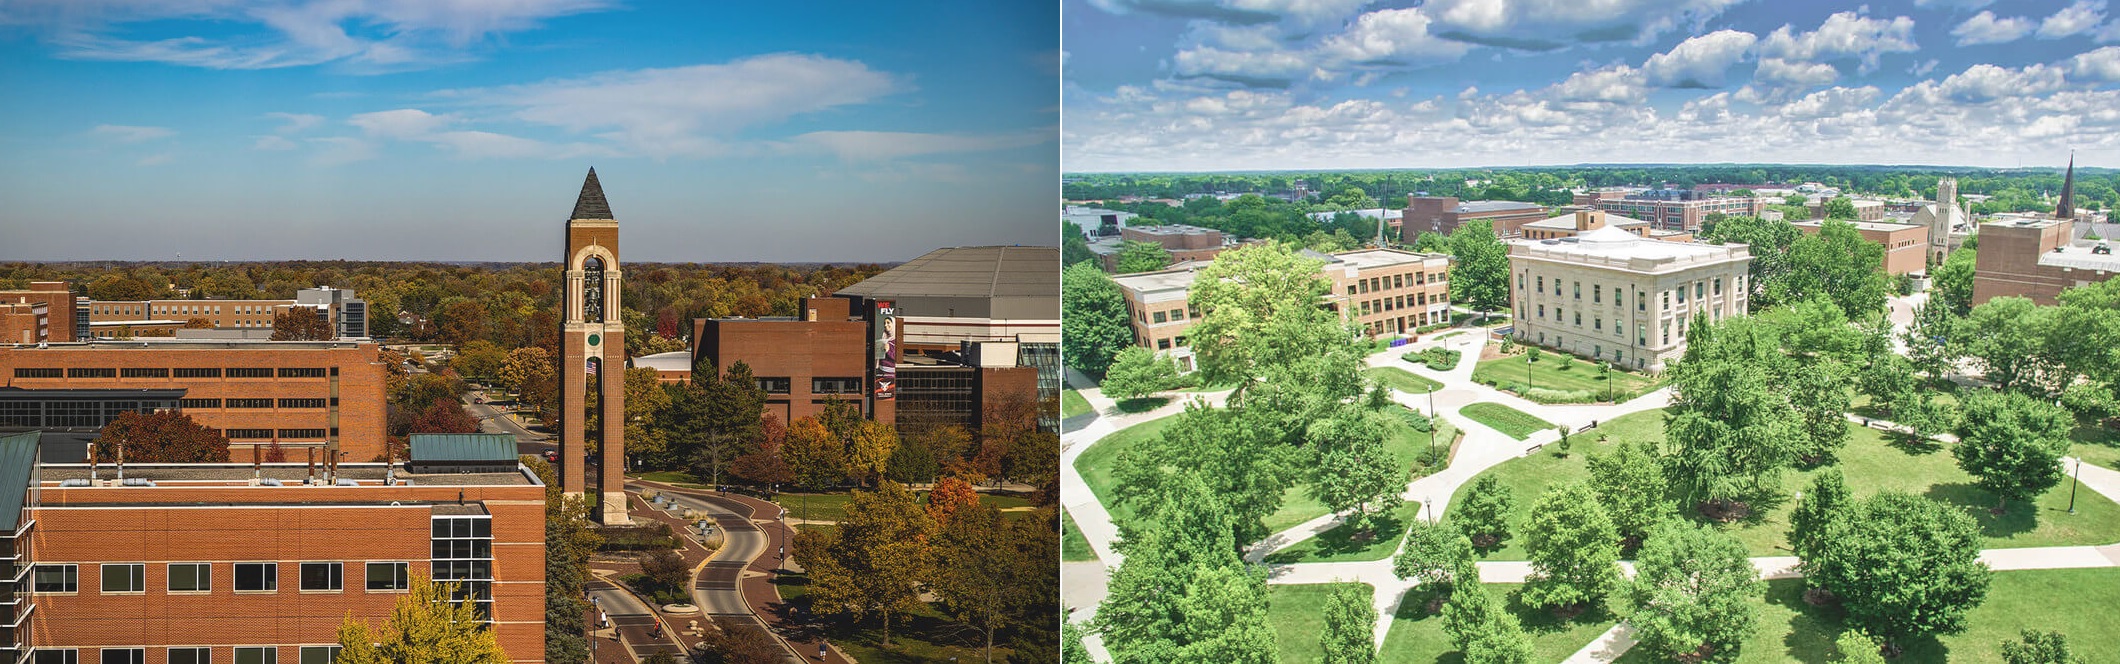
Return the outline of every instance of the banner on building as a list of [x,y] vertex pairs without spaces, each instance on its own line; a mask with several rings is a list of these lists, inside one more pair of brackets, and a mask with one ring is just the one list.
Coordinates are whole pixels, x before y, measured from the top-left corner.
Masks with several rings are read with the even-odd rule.
[[879,401],[895,398],[896,365],[899,358],[898,353],[899,329],[897,322],[897,311],[892,301],[877,301],[874,318],[876,330],[875,385],[872,396]]

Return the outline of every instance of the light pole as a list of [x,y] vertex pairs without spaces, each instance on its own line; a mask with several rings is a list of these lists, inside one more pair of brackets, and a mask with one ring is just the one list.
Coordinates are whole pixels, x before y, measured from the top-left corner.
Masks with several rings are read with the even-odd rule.
[[2076,465],[2074,473],[2072,475],[2072,482],[2068,514],[2075,514],[2075,502],[2077,487],[2080,483],[2080,470],[2082,463],[2079,455],[2076,460]]

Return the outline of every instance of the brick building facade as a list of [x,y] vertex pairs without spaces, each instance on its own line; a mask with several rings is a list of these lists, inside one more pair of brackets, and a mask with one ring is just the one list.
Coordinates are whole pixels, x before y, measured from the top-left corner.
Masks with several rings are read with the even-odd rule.
[[765,413],[785,422],[821,414],[828,399],[837,399],[858,405],[864,415],[885,423],[895,422],[891,399],[876,399],[876,384],[869,378],[872,359],[870,321],[852,311],[853,299],[822,297],[803,300],[804,318],[746,318],[700,319],[694,321],[692,373],[721,375],[737,361],[746,364],[767,394]]
[[[0,302],[30,305],[43,304],[46,310],[46,328],[40,337],[23,343],[31,343],[51,341],[75,341],[83,330],[79,329],[79,316],[76,308],[78,299],[71,291],[67,282],[59,281],[32,282],[27,290],[0,290]],[[0,335],[0,343],[17,343],[20,339],[19,329],[13,333]]]
[[[1872,221],[1854,221],[1853,223],[1862,239],[1882,245],[1885,249],[1883,267],[1887,274],[1898,275],[1920,272],[1927,268],[1926,257],[1929,235],[1929,229],[1919,225]],[[1821,231],[1824,221],[1803,221],[1792,224],[1807,235],[1816,235]]]
[[415,475],[371,463],[338,467],[336,481],[303,485],[311,470],[300,464],[266,465],[256,474],[248,464],[126,466],[122,485],[109,464],[95,471],[79,464],[42,464],[33,471],[27,493],[0,492],[21,502],[0,512],[15,512],[17,534],[9,539],[27,572],[15,644],[36,653],[34,662],[324,662],[334,648],[337,627],[349,615],[379,629],[416,577],[465,579],[466,597],[478,602],[512,662],[539,662],[544,660],[544,488],[526,468],[507,473]]
[[1412,242],[1420,233],[1429,232],[1448,235],[1465,222],[1483,219],[1491,222],[1498,237],[1505,238],[1518,237],[1523,224],[1546,218],[1548,209],[1538,204],[1512,201],[1479,201],[1461,202],[1455,197],[1436,197],[1409,195],[1407,206],[1398,223],[1393,225],[1404,242]]
[[2073,220],[2046,218],[2023,218],[2006,220],[1980,225],[1973,284],[1972,304],[1978,305],[1996,297],[2008,296],[2025,297],[2043,305],[2056,304],[2058,295],[2067,288],[2105,281],[2120,271],[2120,263],[2107,242],[2074,242]]
[[[378,460],[385,452],[385,372],[377,344],[360,342],[132,341],[51,344],[47,347],[0,347],[0,386],[37,390],[184,390],[179,408],[199,424],[222,431],[243,459],[252,445],[278,442],[285,448],[322,447],[335,437],[346,461]],[[13,414],[0,412],[0,425]]]

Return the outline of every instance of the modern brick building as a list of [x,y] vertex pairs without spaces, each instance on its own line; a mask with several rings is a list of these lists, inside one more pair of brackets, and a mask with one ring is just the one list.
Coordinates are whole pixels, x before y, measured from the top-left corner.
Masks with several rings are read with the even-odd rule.
[[1657,229],[1698,232],[1709,214],[1720,214],[1734,216],[1759,216],[1771,201],[1765,197],[1718,197],[1696,190],[1656,189],[1635,192],[1608,189],[1577,193],[1573,197],[1574,204],[1647,221]]
[[520,464],[508,472],[422,474],[378,464],[346,464],[330,468],[291,464],[88,465],[36,463],[37,433],[0,437],[0,546],[11,558],[0,561],[10,605],[0,605],[12,627],[0,627],[0,662],[177,662],[294,663],[328,662],[335,650],[337,626],[349,615],[379,628],[416,577],[460,580],[467,600],[477,602],[506,654],[517,663],[544,660],[544,486]]
[[1421,253],[1391,249],[1369,249],[1330,254],[1322,271],[1331,284],[1330,306],[1371,336],[1410,334],[1420,327],[1449,323],[1448,271],[1451,261],[1448,255]]
[[1447,235],[1466,222],[1482,219],[1490,221],[1499,238],[1518,238],[1522,224],[1545,219],[1549,209],[1538,204],[1512,201],[1479,201],[1461,202],[1455,197],[1436,197],[1409,195],[1407,206],[1397,223],[1391,225],[1403,241],[1409,242],[1425,231]]
[[895,421],[893,399],[877,397],[878,383],[871,378],[874,362],[871,312],[855,313],[850,307],[856,301],[842,297],[805,298],[802,318],[731,318],[694,320],[692,373],[720,375],[738,361],[747,365],[767,396],[765,413],[785,422],[822,413],[827,400],[836,399],[857,405],[865,416],[887,423]]
[[[1926,256],[1929,238],[1929,229],[1920,225],[1873,221],[1854,221],[1849,223],[1853,224],[1863,239],[1882,245],[1885,249],[1883,268],[1888,274],[1897,275],[1921,272],[1927,268]],[[1807,235],[1817,235],[1825,222],[1821,220],[1794,222],[1794,226]]]
[[344,338],[363,338],[369,336],[366,302],[356,297],[354,290],[319,287],[298,290],[294,300],[174,299],[131,301],[90,301],[86,304],[90,324],[106,336],[118,329],[143,330],[179,327],[195,318],[205,320],[215,329],[250,329],[271,330],[275,316],[288,308],[301,307],[308,309],[324,320],[337,336]]
[[20,304],[22,309],[33,310],[40,303],[44,308],[44,329],[36,332],[37,338],[24,341],[20,333],[22,329],[19,322],[14,323],[0,322],[0,343],[32,343],[52,341],[73,341],[81,339],[87,330],[83,325],[86,311],[76,309],[85,299],[74,296],[67,282],[59,281],[31,282],[29,289],[0,291],[0,303]]
[[[295,459],[306,453],[296,448],[336,446],[350,462],[380,459],[385,451],[385,368],[376,344],[364,342],[154,341],[54,343],[44,347],[0,347],[0,389],[61,392],[84,390],[172,390],[182,392],[178,408],[204,426],[222,430],[236,452],[246,456],[252,446],[278,442]],[[121,408],[115,405],[83,410],[61,406],[59,399],[7,399],[0,409],[0,429],[35,429],[53,434],[48,442],[87,440]],[[79,457],[47,451],[47,459],[71,461]]]
[[[1449,256],[1388,249],[1368,249],[1331,254],[1305,253],[1323,262],[1320,275],[1330,283],[1324,304],[1371,335],[1410,334],[1420,327],[1449,322],[1448,270]],[[1189,292],[1199,267],[1190,267],[1115,277],[1126,302],[1136,344],[1174,357],[1182,372],[1194,369],[1192,352],[1185,336],[1199,312],[1189,304]]]
[[1094,239],[1088,246],[1098,256],[1101,264],[1107,272],[1116,272],[1119,258],[1124,242],[1144,242],[1161,246],[1169,253],[1173,262],[1210,260],[1221,252],[1243,244],[1217,230],[1182,224],[1164,225],[1137,225],[1124,227],[1116,237],[1105,236]]
[[1687,231],[1656,229],[1646,221],[1609,213],[1599,210],[1576,209],[1559,216],[1526,224],[1522,228],[1523,239],[1533,240],[1554,239],[1573,236],[1599,228],[1610,226],[1647,238],[1669,241],[1693,241],[1693,234]]
[[2045,306],[2055,304],[2060,293],[2068,288],[2106,281],[2120,271],[2120,256],[2115,256],[2110,241],[2074,241],[2073,220],[2050,218],[2017,218],[1979,225],[1979,250],[1976,255],[1972,302],[1976,305],[2001,296],[2025,297]]
[[51,325],[49,308],[44,302],[0,301],[0,343],[36,344],[48,341]]
[[1696,314],[1706,313],[1711,321],[1747,312],[1747,273],[1751,255],[1746,244],[1710,245],[1646,239],[1610,225],[1573,237],[1543,240],[1518,240],[1509,243],[1512,299],[1515,310],[1514,335],[1521,342],[1547,347],[1633,369],[1661,371],[1666,362],[1684,354],[1686,328]]

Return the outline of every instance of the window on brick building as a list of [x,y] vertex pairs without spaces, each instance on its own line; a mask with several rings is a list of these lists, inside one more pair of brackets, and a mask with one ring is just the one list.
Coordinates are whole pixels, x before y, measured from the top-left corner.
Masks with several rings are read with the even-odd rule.
[[105,593],[135,593],[144,592],[144,564],[136,563],[101,564],[101,590]]
[[1157,339],[1157,350],[1167,350],[1171,348],[1171,339]]
[[278,407],[283,408],[324,408],[327,404],[327,400],[323,398],[283,398],[278,400]]
[[226,369],[225,375],[229,378],[269,378],[273,377],[274,373],[272,368],[244,368],[239,367]]
[[33,576],[32,591],[38,593],[77,593],[77,582],[78,566],[74,564],[40,564],[33,567]]
[[326,377],[326,369],[319,367],[311,368],[279,368],[277,371],[278,376],[282,378],[319,378]]
[[1158,310],[1152,313],[1152,323],[1160,324],[1168,322],[1167,317],[1167,312]]
[[78,650],[71,648],[60,649],[38,648],[31,659],[31,664],[78,664]]
[[277,592],[277,563],[234,563],[234,589],[239,592]]
[[63,377],[63,370],[59,368],[16,368],[14,371],[15,378],[59,378]]
[[66,377],[71,378],[115,378],[117,373],[115,368],[74,367],[66,369]]
[[178,378],[218,378],[222,376],[220,368],[177,368],[173,370],[174,376]]
[[167,567],[167,588],[169,592],[211,592],[211,563],[170,563]]
[[206,647],[173,647],[167,649],[166,662],[170,664],[211,664],[211,649]]
[[330,645],[332,646],[301,646],[299,660],[300,664],[333,664],[336,660],[342,646]]
[[231,398],[225,400],[225,407],[232,409],[268,409],[274,407],[275,400],[270,398]]
[[255,646],[251,647],[234,647],[234,664],[277,664],[277,648],[272,646]]
[[340,591],[343,587],[343,564],[336,562],[300,563],[299,573],[300,579],[300,591]]
[[792,384],[792,379],[788,377],[765,377],[754,379],[760,390],[773,394],[787,394],[791,392]]
[[400,591],[409,589],[408,562],[368,562],[365,567],[365,590],[370,591]]
[[168,378],[170,374],[170,370],[166,368],[123,368],[120,373],[121,377],[128,378]]
[[144,664],[145,658],[145,648],[101,648],[99,660],[100,664]]

